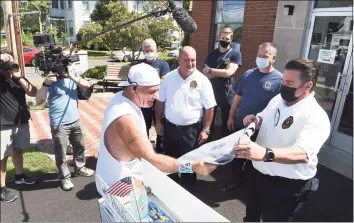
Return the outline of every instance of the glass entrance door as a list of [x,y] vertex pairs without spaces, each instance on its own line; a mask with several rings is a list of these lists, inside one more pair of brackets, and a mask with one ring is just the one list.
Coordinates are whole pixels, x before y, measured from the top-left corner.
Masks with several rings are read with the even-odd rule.
[[331,121],[332,128],[331,135],[327,141],[330,145],[353,155],[352,143],[353,137],[352,131],[353,125],[352,83],[351,85],[353,70],[350,68],[353,66],[352,59],[352,52],[353,44],[352,40],[353,26],[353,19],[352,12],[314,12],[312,17],[307,52],[307,58],[317,61],[319,70],[319,74],[315,91],[315,96],[317,100],[327,113]]

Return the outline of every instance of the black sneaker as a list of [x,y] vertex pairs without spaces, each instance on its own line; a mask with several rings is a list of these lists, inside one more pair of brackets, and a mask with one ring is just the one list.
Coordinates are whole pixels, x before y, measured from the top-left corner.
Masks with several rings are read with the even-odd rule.
[[0,188],[0,200],[4,202],[8,202],[7,203],[15,201],[18,197],[18,196],[13,193],[5,187],[1,187],[3,188]]
[[20,174],[22,175],[15,175],[15,184],[19,185],[22,184],[32,184],[36,183],[37,179],[33,177],[28,176],[24,174]]

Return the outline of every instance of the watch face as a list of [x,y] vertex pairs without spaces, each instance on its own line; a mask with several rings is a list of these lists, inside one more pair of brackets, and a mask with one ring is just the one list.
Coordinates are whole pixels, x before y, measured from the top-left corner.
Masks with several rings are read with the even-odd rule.
[[273,161],[275,156],[274,157],[274,153],[271,151],[270,150],[267,154],[267,159],[271,161]]

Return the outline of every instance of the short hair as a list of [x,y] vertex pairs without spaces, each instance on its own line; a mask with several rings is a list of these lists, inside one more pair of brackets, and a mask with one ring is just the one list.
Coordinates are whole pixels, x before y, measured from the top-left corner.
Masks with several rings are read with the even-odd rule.
[[143,50],[145,47],[155,47],[156,49],[156,42],[152,39],[147,39],[143,41],[142,46]]
[[259,47],[259,48],[262,47],[267,48],[268,46],[271,50],[271,55],[276,56],[277,54],[277,50],[274,44],[270,42],[266,42],[262,43]]
[[233,36],[233,32],[232,28],[226,25],[227,26],[221,27],[220,31],[220,35],[222,33],[231,34],[231,40]]
[[312,89],[311,87],[311,92],[316,85],[318,74],[318,70],[316,64],[317,63],[313,60],[307,59],[298,58],[296,59],[291,60],[285,65],[285,69],[290,70],[300,71],[300,80],[304,83],[311,81],[312,81],[313,85]]

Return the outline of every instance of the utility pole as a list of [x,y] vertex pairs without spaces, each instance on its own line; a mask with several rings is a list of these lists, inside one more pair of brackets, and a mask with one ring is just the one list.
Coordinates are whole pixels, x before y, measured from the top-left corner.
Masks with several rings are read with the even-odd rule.
[[14,38],[15,32],[14,33],[14,28],[11,17],[9,16],[12,14],[13,10],[12,5],[12,1],[2,1],[3,5],[4,13],[4,19],[6,30],[7,49],[13,52],[13,57],[16,62],[18,60],[17,51],[15,51],[16,47],[16,43]]
[[[17,57],[18,64],[21,70],[22,75],[24,76],[24,67],[25,69],[23,53],[22,38],[22,34],[19,15],[19,1],[12,1],[12,5],[13,17],[12,15],[14,26],[15,32],[14,32],[16,50],[18,59]],[[13,50],[14,52],[15,50],[15,49]]]

